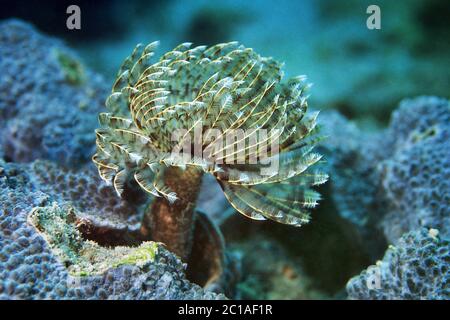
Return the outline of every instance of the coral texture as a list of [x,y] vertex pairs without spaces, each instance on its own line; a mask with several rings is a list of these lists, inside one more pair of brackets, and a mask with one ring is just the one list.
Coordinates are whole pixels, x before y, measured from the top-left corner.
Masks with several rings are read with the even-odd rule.
[[384,142],[378,134],[367,133],[360,130],[354,123],[335,111],[325,111],[321,113],[322,132],[327,138],[320,142],[319,151],[325,155],[327,161],[324,165],[331,176],[326,190],[325,197],[330,200],[331,208],[335,213],[351,223],[353,227],[348,233],[357,235],[354,241],[362,244],[365,249],[365,253],[375,259],[382,255],[387,245],[383,234],[379,232],[378,223],[382,216],[382,212],[379,208],[379,197],[378,193],[380,176],[377,166],[383,159]]
[[439,229],[443,236],[449,237],[450,198],[450,167],[448,163],[450,156],[450,105],[448,100],[435,97],[419,97],[402,101],[398,110],[394,112],[389,128],[373,134],[364,133],[336,112],[323,112],[322,117],[324,134],[328,137],[321,145],[321,151],[328,157],[328,169],[331,174],[331,197],[341,216],[354,223],[369,243],[376,238],[380,229],[390,243],[396,243],[402,234],[422,227]]
[[358,276],[351,279],[347,285],[347,291],[350,299],[441,299],[446,300],[450,299],[450,271],[448,266],[450,259],[450,244],[448,240],[440,238],[439,233],[436,229],[422,229],[418,231],[408,233],[402,236],[395,247],[391,246],[387,251],[382,261],[364,271]]
[[[30,165],[6,163],[0,160],[0,299],[185,299],[207,299],[224,298],[224,296],[205,291],[198,286],[190,283],[185,277],[185,265],[171,253],[161,247],[152,262],[139,266],[132,263],[115,267],[107,268],[106,272],[100,274],[81,277],[70,276],[60,257],[54,253],[47,242],[42,236],[31,224],[27,223],[28,215],[34,207],[44,207],[50,205],[56,198],[36,189],[32,181]],[[94,198],[100,196],[90,191]]]
[[146,200],[144,196],[138,192],[133,192],[133,197],[118,198],[112,186],[108,186],[99,176],[94,166],[89,166],[79,169],[68,169],[48,161],[37,160],[30,165],[31,178],[34,185],[40,190],[51,196],[56,201],[60,204],[71,204],[74,208],[78,210],[80,215],[92,221],[96,226],[126,231],[135,231],[139,229],[142,218],[142,206],[146,204]]
[[373,151],[375,142],[374,137],[359,130],[354,123],[351,122],[337,112],[333,111],[326,111],[321,114],[322,124],[322,131],[327,138],[321,142],[321,150],[326,156],[328,169],[331,173],[330,184],[332,188],[331,196],[341,216],[360,227],[368,227],[370,223],[368,212],[373,211],[377,186],[375,181],[379,180],[374,166],[381,157]]
[[[93,158],[103,179],[113,184],[118,194],[122,195],[124,183],[133,177],[144,190],[157,197],[165,197],[171,204],[179,200],[179,195],[164,182],[165,171],[175,166],[209,173],[215,176],[229,201],[239,212],[252,219],[261,220],[269,219],[288,224],[299,226],[309,221],[309,209],[316,206],[320,196],[309,187],[325,183],[327,175],[310,168],[319,161],[322,156],[312,152],[316,139],[316,113],[309,117],[305,116],[307,108],[305,92],[308,86],[304,81],[304,77],[298,77],[282,82],[281,65],[270,58],[262,58],[252,50],[233,42],[208,47],[201,46],[190,49],[190,44],[182,44],[153,62],[153,57],[157,42],[146,46],[138,45],[119,70],[117,78],[106,104],[109,112],[100,114],[99,118],[102,128],[97,130],[97,152]],[[265,150],[258,145],[270,141],[271,147],[267,157],[268,162],[277,161],[278,168],[265,168],[261,160]],[[252,141],[261,129],[268,129],[267,137],[260,141]],[[239,129],[242,135],[229,140],[226,134]],[[276,139],[279,144],[279,154],[272,145]],[[194,143],[194,151],[184,149],[187,143],[189,147]],[[230,163],[227,158],[231,153],[234,161]],[[174,140],[174,133],[180,135]]]
[[76,212],[71,206],[59,207],[55,201],[51,206],[43,207],[34,207],[28,216],[28,222],[35,227],[37,231],[41,234],[50,246],[53,252],[61,262],[68,270],[71,275],[78,276],[96,275],[101,274],[109,269],[128,264],[141,266],[153,262],[158,251],[158,244],[154,242],[143,242],[137,247],[130,247],[120,246],[113,248],[106,248],[93,241],[84,239],[82,233],[78,230],[79,226],[83,223],[83,219],[77,216]]
[[381,164],[380,169],[382,175],[380,194],[385,198],[388,205],[385,216],[381,222],[381,226],[388,240],[394,243],[403,233],[423,227],[438,229],[442,236],[450,238],[450,104],[448,100],[435,97],[420,97],[415,99],[408,99],[403,101],[398,109],[394,112],[390,127],[386,133],[391,141],[392,149],[392,155]]
[[5,156],[12,161],[23,162],[31,161],[38,158],[49,159],[74,166],[86,161],[94,153],[94,138],[92,133],[96,126],[96,115],[103,107],[103,101],[107,94],[101,77],[85,69],[80,63],[77,55],[58,41],[40,34],[32,26],[17,20],[8,20],[0,23],[0,69],[2,73],[0,80],[0,143],[3,147]]

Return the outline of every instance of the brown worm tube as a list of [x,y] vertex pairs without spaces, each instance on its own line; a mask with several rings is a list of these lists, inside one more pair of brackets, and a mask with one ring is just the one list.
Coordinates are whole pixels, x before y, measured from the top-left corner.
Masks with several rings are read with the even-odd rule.
[[161,197],[155,198],[145,214],[141,230],[144,235],[151,235],[151,240],[164,243],[168,249],[176,254],[185,262],[187,262],[192,248],[192,243],[195,221],[195,205],[201,185],[202,176],[203,172],[195,167],[188,167],[184,170],[177,167],[168,167],[165,172],[164,179],[165,185],[177,194],[178,199],[171,205],[167,199]]

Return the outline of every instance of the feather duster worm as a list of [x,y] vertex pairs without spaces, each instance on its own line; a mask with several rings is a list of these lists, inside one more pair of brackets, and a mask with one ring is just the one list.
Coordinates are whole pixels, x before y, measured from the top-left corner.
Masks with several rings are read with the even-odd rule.
[[252,219],[261,220],[269,219],[290,225],[299,226],[309,221],[309,209],[315,207],[321,196],[310,187],[326,182],[327,175],[311,168],[322,156],[312,151],[318,139],[316,123],[317,113],[306,116],[307,107],[306,92],[309,86],[302,75],[283,82],[282,65],[270,58],[265,58],[235,42],[191,48],[189,43],[184,43],[155,60],[153,53],[159,43],[155,42],[146,46],[138,45],[121,67],[106,104],[108,112],[99,114],[100,127],[96,132],[97,152],[93,158],[101,177],[112,184],[120,197],[128,179],[134,179],[143,190],[156,197],[143,225],[143,232],[148,227],[151,231],[153,240],[164,242],[167,246],[184,259],[189,255],[193,214],[202,174],[212,174],[221,186],[225,195],[233,207],[242,214]]

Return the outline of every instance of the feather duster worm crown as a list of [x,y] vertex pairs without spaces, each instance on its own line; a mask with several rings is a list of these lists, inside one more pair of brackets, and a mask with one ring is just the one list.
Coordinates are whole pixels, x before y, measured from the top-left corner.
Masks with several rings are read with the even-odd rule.
[[[177,194],[164,185],[164,171],[171,166],[196,168],[215,176],[232,206],[238,211],[249,218],[259,220],[271,219],[283,223],[299,226],[309,221],[309,209],[315,207],[321,196],[310,188],[325,182],[328,176],[310,167],[320,161],[321,155],[311,151],[318,139],[316,124],[317,112],[306,117],[307,105],[305,93],[309,86],[302,75],[283,82],[282,65],[270,58],[261,57],[252,50],[235,42],[191,48],[188,42],[154,60],[154,51],[159,43],[155,42],[146,46],[138,45],[121,67],[106,104],[108,112],[99,114],[100,128],[96,130],[97,153],[92,157],[103,179],[113,184],[118,194],[122,195],[127,179],[134,178],[143,190],[157,197],[164,197],[170,202],[178,201]],[[187,141],[199,125],[202,134],[208,136],[208,129],[217,129],[223,136],[231,130],[242,129],[246,142],[256,130],[268,129],[269,134],[264,140],[278,140],[278,152],[270,155],[268,159],[276,157],[278,168],[269,174],[261,174],[264,164],[226,163],[216,155],[235,149],[238,141],[228,141],[208,149],[217,138],[202,139],[201,150],[214,157],[199,158],[195,156],[175,161],[172,150]],[[246,161],[253,157],[262,157],[262,148],[257,147],[260,142],[247,143],[242,149]],[[172,141],[172,134],[178,130],[184,130],[180,141]]]

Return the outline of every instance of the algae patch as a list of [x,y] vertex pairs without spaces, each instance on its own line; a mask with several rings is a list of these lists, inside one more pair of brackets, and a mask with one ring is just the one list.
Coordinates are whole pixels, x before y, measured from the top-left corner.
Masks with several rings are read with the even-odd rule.
[[66,53],[60,50],[55,50],[55,54],[58,62],[64,74],[66,80],[71,84],[76,86],[81,84],[85,81],[85,76],[83,68],[80,62],[75,59]]
[[78,224],[83,222],[77,216],[74,208],[67,206],[59,206],[56,202],[50,206],[33,208],[28,217],[28,222],[35,227],[48,243],[54,253],[67,269],[70,274],[74,276],[85,276],[101,274],[109,269],[125,265],[131,265],[142,266],[148,263],[153,262],[158,251],[158,244],[155,242],[143,242],[139,247],[130,247],[120,246],[112,248],[108,248],[100,246],[96,242],[84,239],[77,227]]

